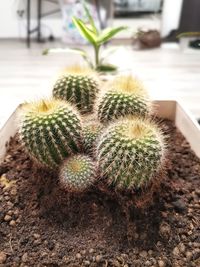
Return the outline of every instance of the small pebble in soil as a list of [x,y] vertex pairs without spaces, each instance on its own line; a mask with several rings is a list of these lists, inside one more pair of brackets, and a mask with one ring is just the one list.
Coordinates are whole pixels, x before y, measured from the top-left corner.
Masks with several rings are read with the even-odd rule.
[[101,262],[103,258],[102,255],[97,255],[95,259],[97,263]]
[[145,258],[147,257],[148,253],[147,252],[143,250],[144,251],[142,251],[139,253],[140,257]]
[[185,253],[186,248],[184,244],[183,243],[179,243],[178,247],[180,252],[183,253]]
[[193,254],[189,251],[186,252],[186,257],[187,261],[190,261],[193,255],[191,255]]
[[33,236],[35,239],[39,239],[40,238],[40,234],[34,233]]
[[180,252],[178,246],[173,249],[173,254],[175,257],[179,256]]
[[94,253],[94,249],[92,248],[90,249],[89,250],[90,255],[91,254]]
[[121,265],[118,260],[112,260],[111,263],[112,261],[112,265],[110,266],[116,267],[120,267]]
[[11,220],[9,223],[10,226],[15,226],[16,225],[16,221],[15,220]]
[[43,242],[39,239],[35,239],[37,240],[34,240],[33,244],[35,245],[33,246],[37,246],[41,244]]
[[28,258],[28,253],[24,253],[21,259],[23,263],[24,261],[24,263],[27,262]]
[[82,250],[79,252],[83,255],[87,254],[86,253],[86,250]]
[[158,262],[158,266],[161,267],[165,267],[166,265],[164,261],[163,260],[159,260]]
[[11,216],[13,215],[13,210],[10,210],[6,213]]
[[90,265],[90,261],[86,261],[88,260],[84,261],[84,265],[87,266],[88,266]]
[[7,222],[11,220],[13,218],[11,216],[7,214],[6,216],[5,214],[4,221],[6,221]]
[[151,256],[153,254],[153,250],[148,250],[148,254]]
[[13,196],[17,195],[17,191],[16,188],[13,188],[10,192],[11,195]]
[[82,257],[80,253],[77,253],[76,256],[77,259],[81,259],[81,257]]
[[152,265],[151,261],[147,260],[145,263],[145,267],[146,265],[147,267]]
[[6,262],[7,256],[5,252],[1,251],[0,252],[0,264],[4,264]]
[[171,228],[169,224],[165,222],[162,222],[159,228],[159,232],[160,236],[166,239],[170,239],[169,238],[171,234]]

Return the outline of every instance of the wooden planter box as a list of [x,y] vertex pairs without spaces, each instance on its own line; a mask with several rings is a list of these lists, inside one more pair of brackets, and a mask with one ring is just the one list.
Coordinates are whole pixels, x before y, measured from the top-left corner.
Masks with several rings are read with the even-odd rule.
[[[192,116],[180,103],[174,100],[155,100],[154,102],[156,109],[156,115],[159,117],[169,119],[173,121],[178,129],[181,131],[190,144],[192,149],[199,158],[200,156],[200,127],[196,120]],[[0,130],[0,161],[3,161],[6,151],[6,147],[11,137],[15,135],[17,131],[17,115],[19,108],[19,106],[8,119],[4,126]]]

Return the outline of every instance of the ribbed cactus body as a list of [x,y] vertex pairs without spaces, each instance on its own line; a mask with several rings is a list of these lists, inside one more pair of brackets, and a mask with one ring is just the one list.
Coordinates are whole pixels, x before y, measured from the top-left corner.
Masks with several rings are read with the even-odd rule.
[[59,180],[62,187],[69,191],[78,192],[84,191],[85,190],[89,188],[94,182],[96,178],[96,166],[95,164],[90,157],[83,155],[78,154],[70,157],[64,161],[60,168],[59,175]]
[[144,117],[148,114],[148,104],[145,98],[141,96],[125,94],[123,93],[112,91],[108,91],[102,99],[99,105],[98,110],[98,117],[101,122],[108,122],[108,121],[116,119],[123,116],[130,115],[136,115]]
[[96,141],[101,132],[103,128],[103,127],[100,123],[96,122],[92,122],[83,126],[83,137],[84,147],[87,153],[92,154],[93,154],[94,150],[96,150]]
[[153,124],[145,119],[125,118],[124,119],[114,123],[108,127],[99,139],[99,142],[97,148],[97,157],[101,175],[107,179],[108,183],[113,185],[117,188],[126,189],[131,189],[141,187],[149,182],[160,168],[162,164],[164,151],[162,137],[158,128]]
[[115,79],[109,86],[109,88],[107,91],[100,99],[97,107],[98,113],[98,117],[101,122],[107,122],[124,116],[131,115],[144,117],[149,114],[150,110],[150,106],[148,97],[146,92],[140,83],[131,76],[123,77]]
[[69,71],[69,73],[66,72],[65,74],[58,79],[54,86],[53,91],[53,96],[56,98],[71,102],[71,103],[75,104],[78,109],[83,113],[92,112],[95,101],[96,96],[99,90],[98,82],[96,76],[84,70],[84,69],[79,68],[74,71]]
[[25,147],[30,155],[37,161],[43,165],[47,166],[52,168],[57,167],[64,158],[77,152],[80,150],[82,141],[82,132],[80,120],[78,113],[74,109],[71,105],[63,101],[57,100],[43,100],[38,102],[27,104],[26,103],[22,109],[21,118],[20,137]]

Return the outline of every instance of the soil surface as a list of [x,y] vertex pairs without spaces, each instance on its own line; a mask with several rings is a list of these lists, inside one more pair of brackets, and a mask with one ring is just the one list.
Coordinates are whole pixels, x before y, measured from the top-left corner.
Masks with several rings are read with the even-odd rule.
[[152,204],[146,208],[141,209],[129,206],[130,215],[127,219],[127,214],[117,200],[95,188],[80,196],[71,196],[59,187],[57,177],[47,172],[37,169],[18,142],[17,137],[12,139],[4,162],[0,166],[0,266],[19,266],[23,267],[40,266],[54,267],[61,266],[71,266],[76,267],[80,266],[115,267],[143,267],[148,266],[161,267],[174,266],[172,267],[200,266],[200,161],[191,150],[186,140],[170,122],[164,122],[163,127],[168,136],[169,162],[166,172],[166,177],[161,183],[161,190],[154,194]]

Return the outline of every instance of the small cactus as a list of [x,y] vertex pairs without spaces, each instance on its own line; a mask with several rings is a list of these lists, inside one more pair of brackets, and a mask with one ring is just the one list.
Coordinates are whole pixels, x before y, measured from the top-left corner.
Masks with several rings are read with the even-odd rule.
[[135,79],[131,76],[123,76],[121,77],[117,77],[114,81],[109,84],[109,88],[105,94],[99,99],[97,107],[98,115],[99,120],[103,123],[112,120],[128,115],[140,116],[144,117],[150,113],[150,104],[148,96],[146,91],[143,87],[140,82]]
[[61,186],[67,190],[67,191],[76,192],[80,192],[84,191],[90,187],[94,182],[96,178],[96,166],[95,164],[90,157],[83,155],[78,154],[73,156],[72,156],[65,160],[61,166],[60,168],[59,175],[59,179]]
[[155,175],[162,166],[164,157],[164,147],[162,135],[159,129],[151,122],[146,119],[129,117],[118,121],[110,125],[100,137],[97,147],[97,158],[101,176],[105,177],[110,185],[111,184],[117,188],[127,190],[142,187],[155,177]]
[[65,74],[60,77],[55,84],[53,90],[53,96],[56,98],[71,102],[71,103],[75,104],[78,109],[83,113],[92,112],[93,108],[95,102],[96,96],[99,90],[98,80],[97,77],[93,71],[89,69],[76,66],[66,69],[66,70]]
[[21,123],[19,132],[21,140],[29,154],[39,163],[47,167],[53,168],[57,167],[64,158],[79,151],[80,151],[82,140],[82,132],[80,119],[78,113],[69,103],[60,100],[50,99],[48,100],[41,100],[37,102],[29,103],[22,106],[20,117]]
[[93,155],[94,149],[95,151],[96,141],[101,132],[103,128],[103,126],[98,122],[92,122],[85,124],[83,127],[83,139],[84,147],[87,153]]

